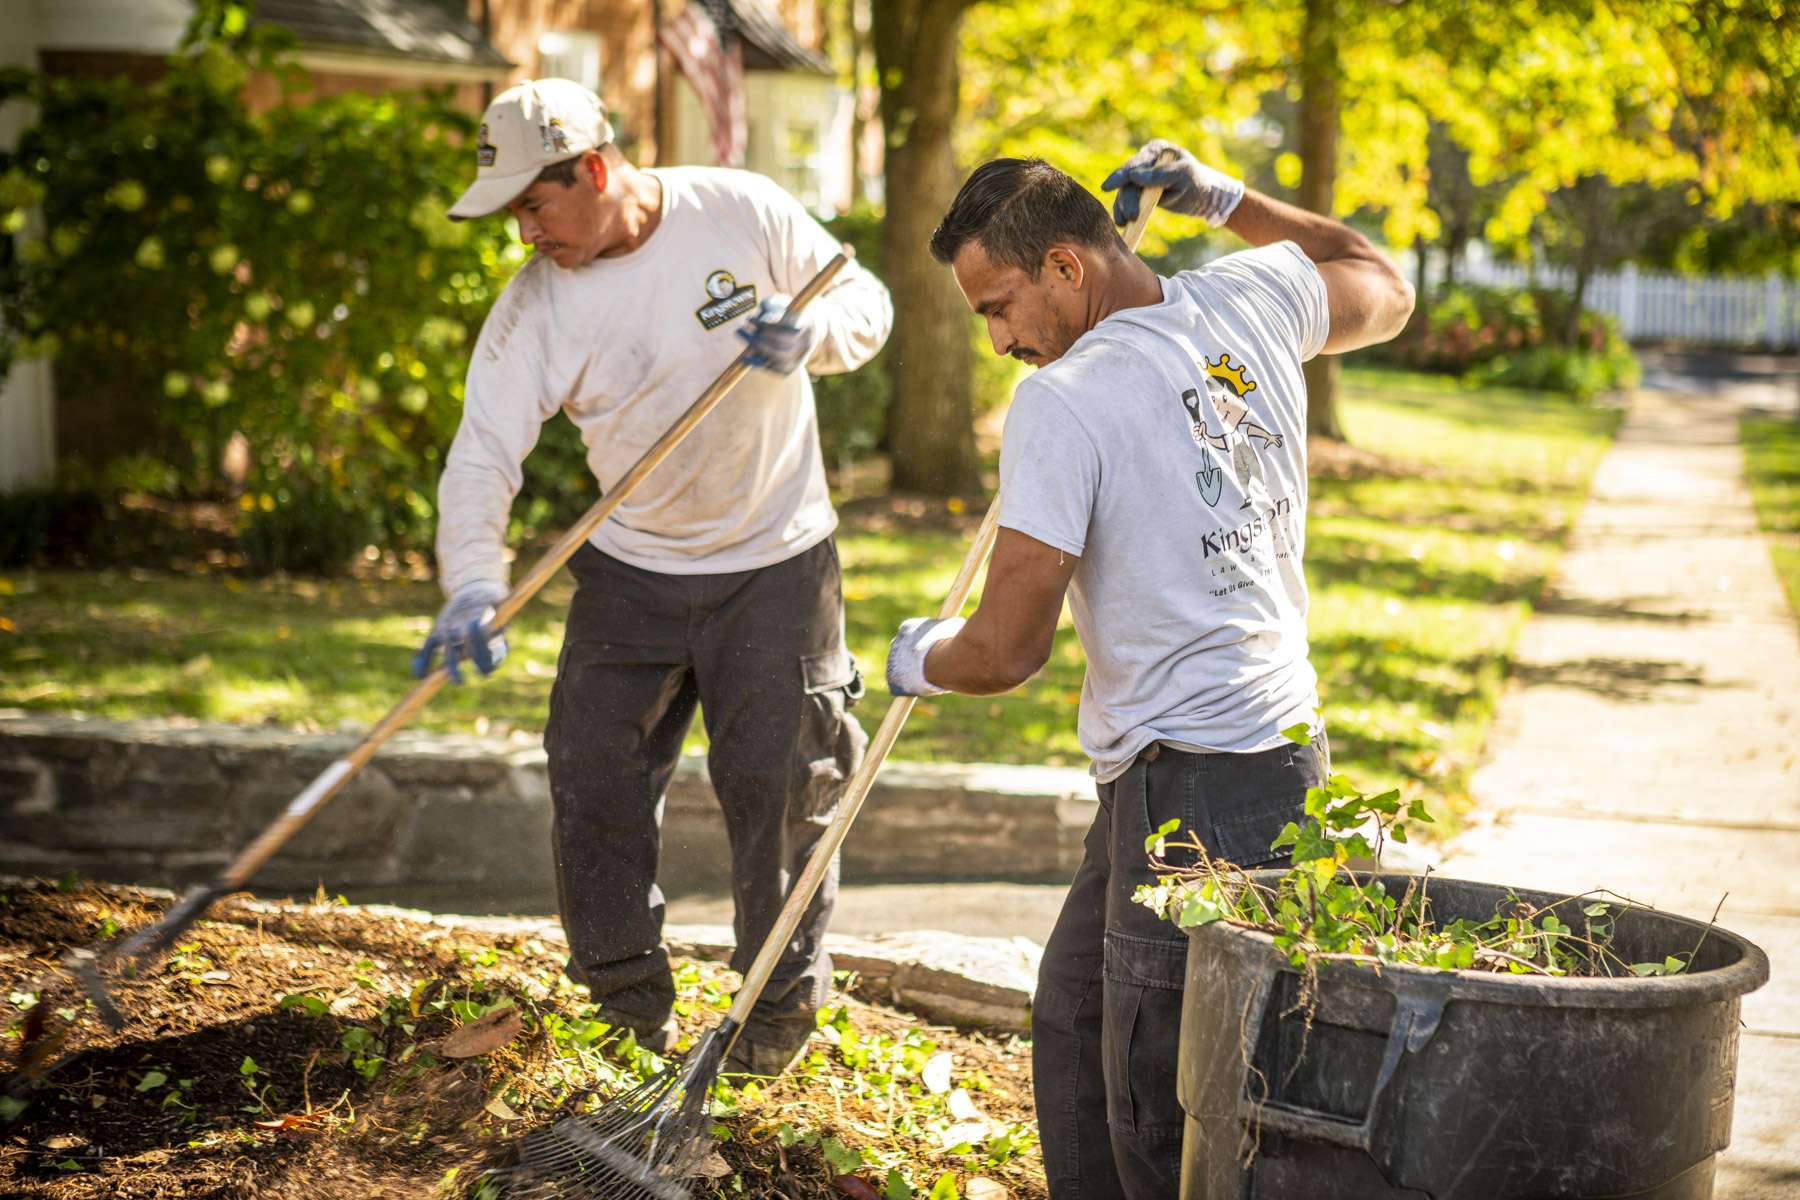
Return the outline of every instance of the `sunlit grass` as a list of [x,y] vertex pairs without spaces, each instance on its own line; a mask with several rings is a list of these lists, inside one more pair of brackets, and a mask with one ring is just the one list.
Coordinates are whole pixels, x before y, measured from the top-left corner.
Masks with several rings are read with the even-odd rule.
[[1765,532],[1775,567],[1783,583],[1791,610],[1800,617],[1800,421],[1765,418],[1741,421],[1741,433],[1748,476],[1761,527]]
[[[1366,787],[1402,783],[1455,804],[1486,734],[1513,644],[1543,586],[1616,418],[1609,412],[1527,393],[1465,390],[1453,382],[1417,376],[1352,371],[1347,376],[1346,420],[1356,447],[1388,459],[1389,470],[1368,478],[1314,480],[1307,553],[1312,600],[1311,634],[1337,765]],[[327,730],[372,723],[411,686],[407,664],[441,599],[431,583],[239,579],[131,571],[14,573],[0,585],[0,706],[123,717],[182,717]],[[1047,668],[1016,693],[996,698],[942,697],[920,702],[895,752],[902,759],[1086,765],[1074,733],[1084,664],[1066,617]],[[868,695],[856,712],[871,731],[889,703],[880,675],[889,637],[905,617],[934,613],[966,550],[964,533],[918,521],[896,530],[852,515],[840,531],[850,645],[869,678]],[[492,678],[441,693],[415,723],[426,731],[501,733],[529,743],[541,734],[571,586],[564,575],[514,621],[509,662]]]

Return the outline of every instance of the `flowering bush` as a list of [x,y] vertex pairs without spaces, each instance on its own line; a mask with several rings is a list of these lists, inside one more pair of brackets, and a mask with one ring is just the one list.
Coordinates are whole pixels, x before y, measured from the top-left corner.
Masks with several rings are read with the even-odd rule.
[[97,388],[136,397],[170,434],[187,494],[223,494],[222,453],[241,432],[249,448],[239,489],[246,527],[265,526],[255,544],[280,560],[283,546],[302,546],[353,519],[365,535],[397,548],[429,541],[436,475],[459,416],[466,354],[488,307],[525,254],[498,222],[454,224],[443,213],[470,173],[464,146],[475,120],[439,95],[345,95],[253,114],[240,98],[252,62],[282,70],[266,34],[244,35],[241,21],[176,53],[164,78],[147,88],[120,78],[50,78],[16,70],[0,76],[0,100],[24,98],[37,105],[38,121],[0,161],[0,228],[33,234],[0,270],[0,373],[15,354],[57,354],[63,389]]
[[1573,338],[1568,337],[1571,297],[1557,290],[1457,286],[1438,296],[1399,338],[1376,349],[1374,357],[1419,369],[1462,374],[1476,382],[1587,395],[1636,383],[1636,362],[1611,315],[1585,309],[1576,316]]

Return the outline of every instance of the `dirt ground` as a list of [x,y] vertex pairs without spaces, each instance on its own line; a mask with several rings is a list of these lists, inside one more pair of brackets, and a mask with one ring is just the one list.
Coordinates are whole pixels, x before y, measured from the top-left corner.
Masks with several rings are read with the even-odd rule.
[[[17,1068],[35,1008],[46,1031],[73,1025],[60,1066],[0,1112],[0,1195],[64,1200],[182,1196],[230,1198],[459,1196],[527,1130],[547,1121],[596,1068],[626,1070],[644,1054],[603,1036],[592,1047],[567,1033],[590,1014],[583,994],[558,982],[561,958],[539,942],[369,914],[330,903],[273,906],[226,899],[164,961],[114,989],[128,1024],[115,1035],[53,967],[64,951],[152,918],[161,905],[133,888],[36,880],[0,889],[0,1073]],[[831,998],[843,1035],[821,1029],[802,1068],[771,1084],[743,1088],[720,1113],[713,1182],[693,1181],[696,1195],[810,1198],[881,1194],[891,1170],[899,1169],[921,1197],[947,1172],[969,1196],[1042,1197],[1044,1177],[1032,1130],[1028,1048],[1010,1037],[960,1033],[857,998],[853,993]],[[989,1129],[1023,1132],[959,1145],[924,1117],[943,1108],[918,1065],[947,1053]],[[737,977],[716,963],[678,963],[680,1046],[716,1023]],[[523,1028],[506,1043],[473,1057],[450,1057],[446,1037],[486,1007],[514,1004]]]

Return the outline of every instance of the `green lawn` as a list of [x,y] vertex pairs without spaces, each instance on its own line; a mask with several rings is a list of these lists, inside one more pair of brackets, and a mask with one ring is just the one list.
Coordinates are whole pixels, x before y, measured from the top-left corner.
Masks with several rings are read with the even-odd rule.
[[[1315,479],[1307,558],[1313,586],[1313,649],[1338,766],[1366,785],[1414,780],[1434,797],[1456,799],[1482,742],[1516,635],[1548,573],[1616,419],[1608,412],[1529,393],[1465,390],[1452,381],[1395,373],[1349,372],[1345,418],[1360,456],[1344,478]],[[210,574],[19,572],[0,580],[0,706],[112,716],[174,716],[323,728],[376,719],[408,687],[407,662],[439,601],[431,583],[238,579]],[[933,612],[961,559],[974,513],[923,512],[898,520],[881,505],[854,505],[842,531],[850,641],[872,683],[858,714],[872,731],[888,701],[879,679],[887,641],[900,618]],[[1003,698],[940,697],[920,703],[895,753],[902,758],[1083,765],[1074,730],[1083,663],[1071,629],[1063,628],[1047,669],[1017,693]],[[417,723],[428,730],[503,733],[533,741],[541,728],[570,587],[565,577],[548,588],[515,624],[507,666],[487,681],[442,693]]]
[[1766,532],[1774,564],[1784,586],[1793,612],[1800,618],[1800,420],[1763,418],[1743,420],[1740,425],[1748,478],[1762,529]]

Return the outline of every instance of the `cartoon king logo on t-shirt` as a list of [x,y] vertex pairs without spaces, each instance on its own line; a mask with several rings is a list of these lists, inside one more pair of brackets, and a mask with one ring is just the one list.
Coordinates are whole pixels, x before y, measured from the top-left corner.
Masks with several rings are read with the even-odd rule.
[[[1260,438],[1264,448],[1281,448],[1283,438],[1250,419],[1251,411],[1243,399],[1258,386],[1248,376],[1244,365],[1232,365],[1230,352],[1221,352],[1217,362],[1206,360],[1206,395],[1209,403],[1203,406],[1197,389],[1184,390],[1181,400],[1189,415],[1191,432],[1195,443],[1228,453],[1244,499],[1239,510],[1268,503],[1270,492],[1252,440]],[[1201,494],[1209,506],[1216,506],[1222,494],[1223,471],[1210,463],[1195,474]],[[1216,422],[1219,432],[1213,432],[1212,421]]]

